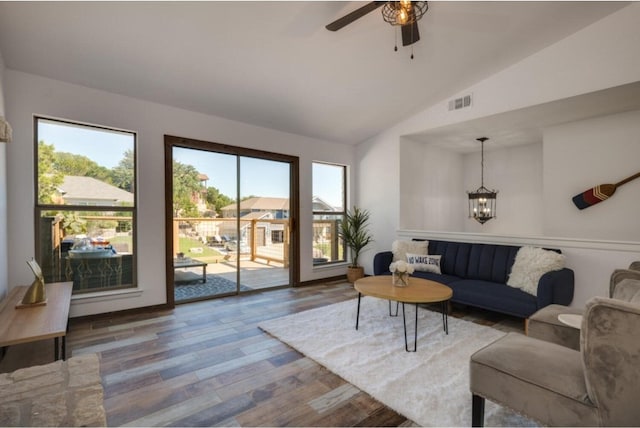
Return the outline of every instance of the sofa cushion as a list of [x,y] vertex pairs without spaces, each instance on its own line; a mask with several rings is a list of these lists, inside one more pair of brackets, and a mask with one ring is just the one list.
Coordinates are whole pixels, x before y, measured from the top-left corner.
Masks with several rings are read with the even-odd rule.
[[533,295],[537,295],[538,282],[546,272],[563,269],[565,264],[565,259],[563,255],[556,252],[529,246],[525,246],[520,248],[517,254],[507,281],[504,281],[511,287],[519,288],[528,293]]
[[428,253],[428,241],[411,241],[397,240],[392,243],[393,262],[401,260],[406,261],[407,259],[406,254],[409,253],[427,255]]
[[441,255],[441,270],[443,274],[452,275],[463,278],[467,277],[467,268],[469,260],[469,255],[472,245],[473,244],[455,242],[430,240],[429,243],[429,255]]
[[415,271],[412,276],[429,280],[437,282],[446,285],[448,285],[456,281],[460,281],[461,278],[452,275],[440,274],[432,273],[434,272]]
[[505,284],[509,273],[519,249],[517,246],[511,246],[487,244],[474,244],[470,250],[469,263],[466,278],[495,282]]
[[460,303],[500,312],[520,317],[528,317],[537,311],[537,298],[519,289],[506,286],[503,284],[487,281],[475,280],[459,280],[446,284],[453,289],[452,301]]

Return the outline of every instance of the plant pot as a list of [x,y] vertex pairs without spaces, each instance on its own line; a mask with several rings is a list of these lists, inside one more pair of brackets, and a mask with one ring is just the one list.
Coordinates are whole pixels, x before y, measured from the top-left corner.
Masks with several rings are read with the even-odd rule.
[[356,267],[353,267],[349,266],[348,269],[347,274],[347,278],[348,282],[353,283],[357,280],[364,277],[364,268],[360,266]]

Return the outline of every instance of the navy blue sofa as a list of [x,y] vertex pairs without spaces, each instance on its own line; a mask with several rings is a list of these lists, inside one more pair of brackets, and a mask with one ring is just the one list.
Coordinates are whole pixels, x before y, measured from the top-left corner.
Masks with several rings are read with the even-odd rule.
[[[514,246],[429,240],[428,251],[429,255],[441,255],[441,274],[419,271],[414,271],[413,276],[436,281],[449,286],[453,291],[452,302],[482,308],[523,318],[527,318],[538,310],[551,304],[569,305],[573,299],[574,287],[574,272],[567,268],[546,273],[540,278],[536,297],[519,289],[511,287],[506,284],[517,253],[520,247]],[[392,251],[377,253],[374,258],[374,275],[390,275],[389,266],[393,258]]]

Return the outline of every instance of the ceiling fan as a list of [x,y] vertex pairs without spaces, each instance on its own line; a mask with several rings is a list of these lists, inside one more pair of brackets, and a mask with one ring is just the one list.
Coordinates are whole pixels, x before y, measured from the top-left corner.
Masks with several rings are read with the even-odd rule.
[[402,41],[403,46],[411,45],[420,40],[418,28],[418,21],[428,9],[427,1],[413,1],[404,0],[400,1],[373,1],[349,13],[327,25],[326,29],[330,31],[336,31],[377,9],[383,6],[382,14],[385,21],[392,25],[401,27]]

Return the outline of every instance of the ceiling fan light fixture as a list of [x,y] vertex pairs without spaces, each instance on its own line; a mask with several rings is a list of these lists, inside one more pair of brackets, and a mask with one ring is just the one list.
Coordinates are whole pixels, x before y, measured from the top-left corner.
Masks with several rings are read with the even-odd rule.
[[397,16],[397,25],[402,25],[406,24],[409,18],[409,14],[405,8],[401,8],[398,13]]
[[414,1],[402,0],[400,1],[389,1],[383,5],[382,10],[383,19],[388,23],[394,26],[412,24],[421,19],[428,9],[428,1]]

